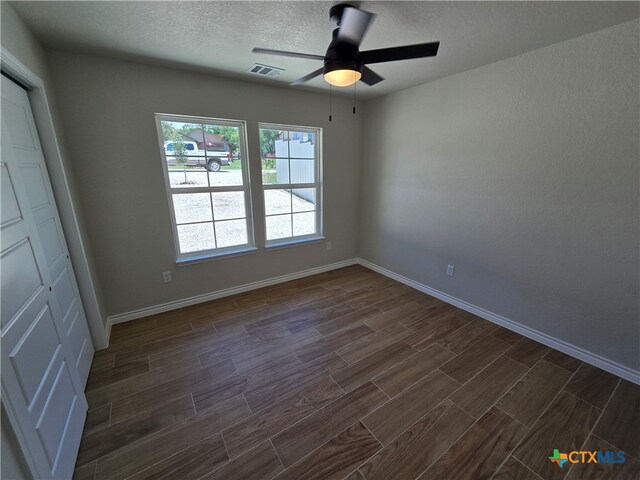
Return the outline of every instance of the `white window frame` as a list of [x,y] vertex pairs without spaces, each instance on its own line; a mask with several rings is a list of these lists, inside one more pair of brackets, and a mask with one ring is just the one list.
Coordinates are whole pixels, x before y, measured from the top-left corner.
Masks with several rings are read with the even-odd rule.
[[[311,133],[315,136],[314,147],[314,152],[315,170],[314,174],[315,182],[303,184],[264,184],[264,178],[261,174],[262,190],[262,196],[263,206],[265,201],[264,194],[265,190],[292,190],[308,188],[316,188],[315,220],[316,226],[316,233],[302,236],[293,236],[271,240],[267,240],[266,204],[264,219],[265,248],[273,248],[283,246],[317,241],[325,239],[323,231],[323,177],[322,146],[323,140],[321,127],[310,127],[260,122],[258,125],[258,132],[263,129],[272,130],[285,130],[291,132]],[[289,161],[291,157],[289,154]]]
[[[233,255],[251,253],[256,251],[253,224],[253,219],[247,143],[246,121],[195,116],[155,113],[162,169],[165,181],[165,190],[169,207],[177,264],[193,263]],[[243,185],[229,186],[187,187],[173,188],[170,183],[168,165],[164,145],[161,121],[192,123],[199,123],[235,127],[239,128],[240,157]],[[205,193],[214,193],[216,192],[244,192],[247,238],[247,243],[242,245],[218,248],[186,253],[181,252],[172,194]],[[212,207],[212,215],[213,227],[215,233],[215,215]]]

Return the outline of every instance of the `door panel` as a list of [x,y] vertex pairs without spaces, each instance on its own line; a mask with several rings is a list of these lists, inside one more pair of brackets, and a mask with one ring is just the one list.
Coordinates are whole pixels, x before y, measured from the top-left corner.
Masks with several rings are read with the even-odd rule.
[[2,261],[2,274],[1,278],[2,292],[13,291],[12,295],[3,295],[1,307],[2,322],[3,326],[14,318],[21,308],[44,287],[42,278],[36,264],[33,249],[30,240],[27,236],[20,242],[3,251],[0,257]]
[[60,242],[60,236],[55,223],[54,219],[50,219],[37,226],[39,235],[42,240],[42,245],[48,265],[52,266],[55,262],[62,261],[64,256],[64,251]]
[[31,326],[25,333],[9,356],[10,360],[18,378],[27,405],[31,409],[34,398],[43,378],[51,366],[60,345],[50,309],[46,304]]
[[63,360],[57,369],[54,382],[37,425],[36,429],[44,445],[52,470],[54,470],[61,450],[64,444],[64,432],[67,426],[72,420],[75,408],[75,404],[77,400],[68,366],[64,360]]
[[21,215],[7,168],[5,163],[3,162],[0,167],[1,187],[0,195],[1,193],[0,208],[1,206],[0,223],[2,227],[3,227],[14,221],[21,219]]
[[75,301],[70,281],[68,277],[68,270],[65,269],[61,271],[59,276],[53,281],[53,291],[57,299],[63,315],[63,323],[66,324],[74,303]]
[[34,211],[50,205],[49,199],[47,195],[44,178],[40,166],[36,165],[21,165],[20,170],[27,192],[32,210]]
[[[43,164],[30,170],[21,169],[18,157],[22,152],[35,153],[39,148],[34,123],[25,120],[31,119],[27,101],[21,110],[19,102],[5,100],[6,96],[20,99],[22,90],[2,76],[2,102],[1,143],[2,207],[0,226],[0,275],[2,292],[1,367],[2,402],[16,431],[33,475],[44,479],[71,478],[86,416],[87,405],[83,390],[85,380],[78,371],[76,358],[90,363],[93,349],[84,332],[87,324],[79,314],[81,310],[70,269],[61,265],[57,274],[59,290],[54,292],[51,266],[68,263],[63,236],[51,241],[52,230],[45,222],[53,221],[57,230],[61,232],[47,177],[43,177]],[[46,196],[28,192],[22,175],[25,171],[38,173],[45,182]],[[31,206],[34,199],[39,206],[36,212],[49,211],[48,218],[43,218],[38,229]],[[65,329],[58,293],[70,319]],[[72,318],[78,320],[80,332],[74,331]],[[71,348],[69,334],[73,335],[76,351]],[[60,246],[63,250],[64,262],[60,262]],[[48,246],[43,248],[42,237]]]
[[[47,264],[53,283],[53,293],[60,306],[65,335],[71,332],[71,324],[77,315],[81,320],[75,328],[81,327],[82,335],[75,329],[73,337],[68,339],[78,372],[83,384],[87,381],[93,355],[93,346],[68,252],[42,152],[26,92],[3,77],[2,104],[3,122],[7,123],[9,133],[7,137],[18,165],[21,179],[25,187],[31,212],[37,227],[39,240],[44,251]],[[78,344],[71,345],[71,341]]]
[[[33,132],[29,120],[29,116],[27,110],[29,103],[25,104],[20,97],[20,91],[17,96],[13,95],[2,95],[3,102],[2,107],[2,112],[4,120],[8,126],[13,145],[16,147],[34,151],[36,150]],[[3,77],[3,87],[8,82],[11,86],[16,85],[8,80],[5,82]]]
[[74,315],[70,325],[67,331],[67,337],[71,340],[70,345],[74,358],[80,358],[83,353],[81,349],[85,347],[85,344],[81,341],[84,335],[84,331],[82,325],[82,319],[80,315],[78,310],[73,311]]

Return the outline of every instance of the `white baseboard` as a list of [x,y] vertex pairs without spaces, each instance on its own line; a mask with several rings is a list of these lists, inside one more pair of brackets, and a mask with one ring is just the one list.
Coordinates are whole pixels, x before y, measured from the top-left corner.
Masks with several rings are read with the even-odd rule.
[[306,270],[280,276],[243,285],[204,294],[145,308],[107,317],[107,323],[105,327],[105,335],[108,340],[112,325],[137,319],[156,314],[213,300],[289,281],[353,265],[358,263],[358,259],[354,258]]
[[583,361],[634,383],[640,384],[640,372],[563,341],[554,338],[541,332],[489,311],[408,278],[382,267],[362,259],[358,259],[358,263],[363,266],[443,301],[453,305],[503,327]]
[[106,340],[106,344],[104,347],[100,348],[96,348],[95,350],[100,350],[108,348],[110,343],[110,335],[113,323],[111,319],[111,317],[107,317],[107,321],[105,326],[104,329],[104,333]]
[[560,351],[632,382],[640,385],[640,372],[558,339],[504,317],[425,285],[387,269],[360,258],[356,258],[243,285],[136,310],[108,317],[105,329],[105,335],[108,340],[112,325],[188,306],[269,286],[337,269],[356,264],[363,266],[411,287],[508,329]]

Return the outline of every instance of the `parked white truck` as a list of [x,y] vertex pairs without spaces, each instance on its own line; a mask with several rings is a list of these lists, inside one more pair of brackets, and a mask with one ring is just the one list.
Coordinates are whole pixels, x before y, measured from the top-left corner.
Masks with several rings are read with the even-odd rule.
[[164,144],[166,158],[169,166],[174,166],[178,164],[176,157],[176,153],[182,149],[183,154],[186,158],[186,166],[202,166],[211,172],[217,172],[221,170],[221,167],[229,164],[231,160],[231,153],[226,150],[219,150],[215,147],[206,150],[198,149],[197,143],[192,141],[165,141]]

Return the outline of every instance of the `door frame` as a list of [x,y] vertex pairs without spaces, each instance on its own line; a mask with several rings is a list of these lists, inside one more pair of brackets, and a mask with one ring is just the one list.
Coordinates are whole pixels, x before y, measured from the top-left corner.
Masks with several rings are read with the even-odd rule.
[[96,350],[108,347],[108,339],[93,278],[77,218],[76,210],[69,186],[68,176],[65,170],[62,154],[43,81],[4,47],[0,47],[0,69],[26,87],[50,179],[63,228],[63,232],[70,254],[91,337]]

